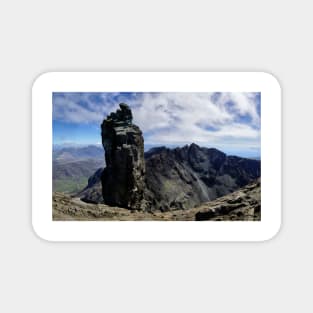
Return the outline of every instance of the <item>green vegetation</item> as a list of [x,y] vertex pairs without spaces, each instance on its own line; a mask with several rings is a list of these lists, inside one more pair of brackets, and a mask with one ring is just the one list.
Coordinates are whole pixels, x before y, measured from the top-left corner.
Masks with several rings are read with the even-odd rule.
[[77,178],[73,178],[55,179],[53,182],[53,192],[60,192],[67,193],[69,194],[78,192],[82,190],[87,185],[88,181],[88,177],[79,177]]

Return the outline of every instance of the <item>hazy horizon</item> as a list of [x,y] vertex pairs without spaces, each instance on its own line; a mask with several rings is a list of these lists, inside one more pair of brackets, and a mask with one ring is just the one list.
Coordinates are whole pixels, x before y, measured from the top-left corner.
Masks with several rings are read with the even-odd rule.
[[[53,148],[54,150],[58,150],[66,148],[82,148],[90,146],[95,146],[103,149],[104,150],[101,143],[74,143],[69,142],[65,143],[55,143],[53,144]],[[235,151],[231,152],[232,151],[226,151],[222,149],[218,149],[217,147],[209,146],[198,145],[198,146],[208,148],[214,148],[219,150],[223,152],[228,155],[232,155],[241,157],[252,158],[261,158],[261,154],[259,153],[253,153],[251,150],[251,153],[244,153],[239,151]],[[186,145],[145,145],[144,148],[145,153],[151,149],[161,147],[166,147],[172,149],[185,146]]]

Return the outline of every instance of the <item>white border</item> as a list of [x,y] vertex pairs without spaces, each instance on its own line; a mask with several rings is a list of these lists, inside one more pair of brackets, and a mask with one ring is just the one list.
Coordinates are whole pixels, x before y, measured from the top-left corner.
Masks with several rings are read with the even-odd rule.
[[[269,74],[261,72],[53,72],[40,75],[33,84],[32,95],[32,223],[36,234],[43,239],[51,241],[262,241],[270,239],[278,233],[281,223],[281,91],[280,86],[276,78]],[[261,92],[261,207],[261,222],[239,221],[224,222],[166,221],[52,221],[52,92],[67,92],[120,92],[124,91],[151,92],[210,92],[214,91],[251,92]]]

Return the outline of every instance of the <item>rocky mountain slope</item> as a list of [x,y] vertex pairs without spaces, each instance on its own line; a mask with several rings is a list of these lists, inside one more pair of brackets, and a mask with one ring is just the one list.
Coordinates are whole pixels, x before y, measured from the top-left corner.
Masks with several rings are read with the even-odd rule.
[[101,178],[103,170],[103,168],[100,168],[96,170],[96,172],[90,177],[89,177],[87,185],[84,189],[77,193],[76,193],[75,197],[79,198],[83,201],[89,203],[103,203],[102,189]]
[[131,221],[148,220],[171,221],[242,221],[246,220],[251,221],[257,221],[261,220],[261,211],[260,180],[257,180],[234,192],[191,209],[170,211],[165,212],[157,211],[150,212],[146,211],[129,210],[124,208],[114,207],[103,204],[93,204],[84,202],[77,198],[73,198],[62,193],[53,193],[53,220],[58,221],[73,220],[106,221],[104,220]]
[[232,192],[254,180],[260,177],[260,161],[233,156],[228,156],[224,153],[216,149],[200,147],[194,143],[181,148],[169,149],[165,147],[154,149],[146,154],[146,199],[152,203],[152,207],[158,209],[163,210],[188,209],[207,201],[213,200]]
[[199,221],[210,220],[222,221],[231,220],[261,220],[261,183],[259,178],[258,180],[254,182],[249,184],[233,193],[217,199],[213,201],[205,203],[191,210],[191,211],[195,212],[195,220]]
[[[145,153],[146,173],[146,182],[145,199],[149,201],[152,210],[160,210],[164,211],[182,209],[189,209],[207,201],[213,200],[217,198],[232,192],[254,180],[260,176],[260,161],[232,156],[228,156],[219,150],[200,147],[192,143],[191,145],[180,148],[171,149],[163,147],[155,148]],[[100,176],[96,175],[91,181],[82,193],[78,195],[87,202],[102,203],[101,193]]]

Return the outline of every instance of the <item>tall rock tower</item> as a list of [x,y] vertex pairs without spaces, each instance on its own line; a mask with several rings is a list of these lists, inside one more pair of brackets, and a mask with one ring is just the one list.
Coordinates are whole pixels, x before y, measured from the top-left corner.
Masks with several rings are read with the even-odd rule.
[[140,128],[132,123],[132,112],[128,105],[121,103],[116,113],[112,113],[105,119],[101,125],[101,130],[102,142],[105,152],[106,167],[103,172],[101,180],[102,184],[102,191],[104,202],[109,205],[122,207],[130,209],[142,209],[145,186],[145,172],[144,149],[144,141]]

